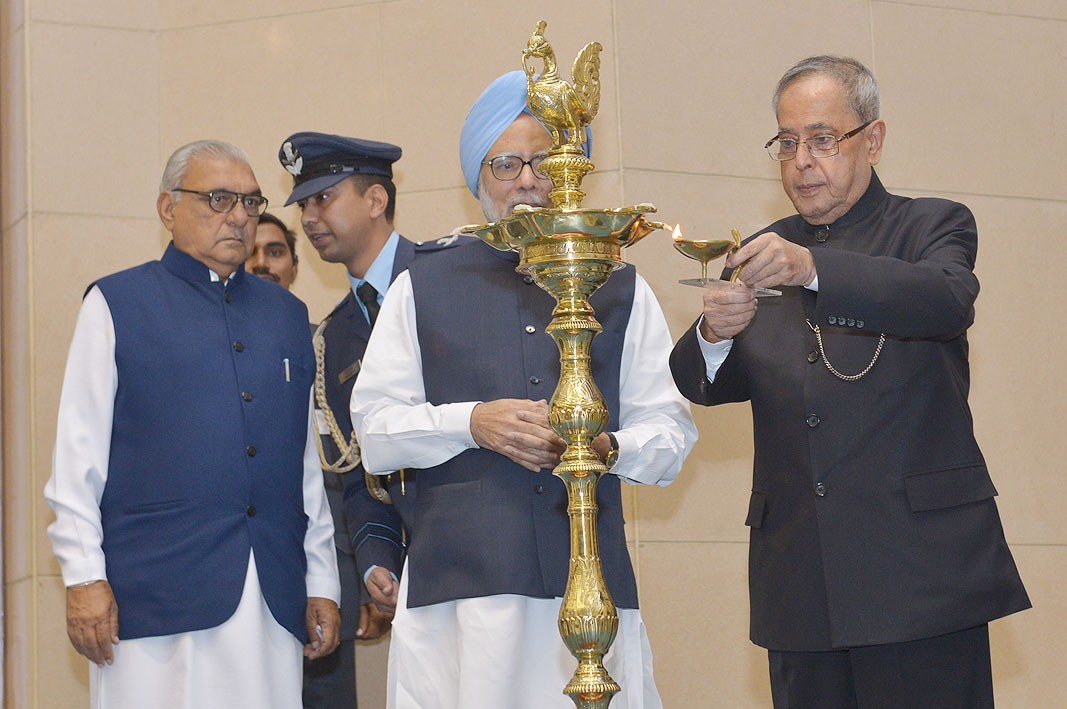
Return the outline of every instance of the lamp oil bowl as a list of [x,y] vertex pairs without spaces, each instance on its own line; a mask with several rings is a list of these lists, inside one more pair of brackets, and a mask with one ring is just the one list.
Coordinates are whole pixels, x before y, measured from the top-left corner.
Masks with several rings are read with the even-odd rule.
[[[684,239],[679,225],[675,225],[673,236],[674,248],[688,258],[699,261],[701,265],[701,277],[678,280],[680,284],[698,287],[706,287],[710,284],[720,282],[720,278],[709,278],[707,274],[707,263],[741,247],[741,238],[737,229],[731,229],[732,240],[720,239],[708,239],[702,240]],[[751,287],[756,296],[774,296],[781,295],[781,291],[760,287]],[[743,264],[734,269],[730,277],[729,282],[737,282]]]

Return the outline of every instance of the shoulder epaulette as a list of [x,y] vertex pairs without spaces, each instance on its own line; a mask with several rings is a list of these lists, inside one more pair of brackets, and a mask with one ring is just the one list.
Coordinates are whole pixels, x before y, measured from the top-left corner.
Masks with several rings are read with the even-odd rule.
[[444,250],[472,242],[478,240],[474,237],[462,235],[453,234],[431,241],[419,242],[415,242],[415,251],[419,254],[430,253]]

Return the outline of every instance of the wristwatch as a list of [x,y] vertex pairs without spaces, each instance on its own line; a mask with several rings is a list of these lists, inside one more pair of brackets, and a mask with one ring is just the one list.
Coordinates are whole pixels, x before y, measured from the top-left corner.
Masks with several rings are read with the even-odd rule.
[[616,437],[613,433],[609,432],[607,434],[610,444],[610,448],[605,458],[605,465],[609,471],[615,466],[618,461],[619,455],[619,445]]

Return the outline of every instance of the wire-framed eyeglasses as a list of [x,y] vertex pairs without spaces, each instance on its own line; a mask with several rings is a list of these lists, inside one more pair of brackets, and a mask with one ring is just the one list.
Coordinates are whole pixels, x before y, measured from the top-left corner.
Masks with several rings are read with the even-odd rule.
[[840,151],[839,143],[860,133],[874,121],[869,121],[839,137],[829,134],[820,134],[799,142],[797,138],[786,136],[776,136],[768,141],[764,146],[771,158],[781,163],[795,158],[800,144],[804,144],[813,158],[825,158],[834,156]]
[[520,157],[515,155],[500,155],[482,163],[489,166],[492,173],[498,180],[509,181],[517,179],[525,166],[529,165],[534,176],[539,179],[549,179],[538,171],[539,166],[547,156],[543,155],[537,155],[528,160],[524,160]]
[[178,188],[171,191],[194,194],[205,198],[210,208],[214,211],[220,213],[229,213],[240,200],[246,212],[249,217],[258,217],[267,209],[268,199],[260,195],[236,193],[228,190],[214,190],[207,192]]

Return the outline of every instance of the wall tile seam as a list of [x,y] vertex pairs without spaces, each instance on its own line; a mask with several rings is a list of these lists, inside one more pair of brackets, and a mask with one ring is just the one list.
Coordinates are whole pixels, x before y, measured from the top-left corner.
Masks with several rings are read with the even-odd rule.
[[913,193],[925,197],[973,197],[1054,204],[1067,204],[1067,198],[1063,199],[1035,196],[1012,194],[1004,194],[970,191],[957,191],[923,187],[905,186],[890,184],[885,184],[885,188],[891,193],[904,196],[908,193]]
[[[383,26],[382,10],[380,5],[374,5],[375,21],[377,29],[375,39],[377,43],[378,65],[378,84],[382,89],[384,95],[387,82],[385,69],[386,53],[382,39],[384,35]],[[378,103],[379,127],[379,138],[383,140],[386,135],[386,116],[385,101],[381,99]]]
[[1041,15],[1032,15],[974,8],[964,8],[917,2],[911,2],[904,0],[870,0],[871,9],[876,5],[893,5],[932,10],[941,10],[993,16],[1000,18],[1004,17],[1021,19],[1067,23],[1067,18]]
[[[33,161],[34,111],[31,82],[34,66],[32,60],[34,33],[28,29],[23,36],[23,74],[21,78],[25,145],[24,191],[27,209],[25,234],[26,242],[26,267],[29,274],[35,273],[34,215],[32,209],[34,202],[34,165]],[[31,684],[30,697],[32,707],[40,707],[40,654],[41,648],[40,593],[35,582],[28,592],[30,600],[28,663]],[[25,314],[27,321],[25,346],[29,357],[27,417],[30,422],[37,422],[37,385],[36,330],[28,325],[36,322],[36,304],[34,283],[32,277],[28,280]],[[39,573],[39,504],[30,505],[28,544],[30,552],[29,573],[35,580]],[[43,488],[38,482],[37,472],[39,463],[37,425],[30,425],[28,432],[28,460],[31,490],[38,495]],[[30,0],[23,0],[23,9],[27,24],[31,22]]]
[[675,170],[660,168],[637,166],[627,165],[629,166],[621,166],[620,170],[624,169],[631,172],[638,173],[661,174],[670,176],[685,177],[692,177],[713,178],[747,180],[762,182],[771,182],[776,184],[780,184],[780,178],[776,177],[764,177],[727,173],[680,170]]
[[162,225],[157,216],[133,215],[128,215],[105,213],[79,212],[74,211],[70,212],[51,209],[46,210],[40,209],[38,210],[28,210],[27,216],[31,213],[38,217],[67,217],[83,219],[101,219],[135,221],[142,221],[154,223]]
[[36,26],[64,27],[73,28],[116,31],[140,33],[145,34],[155,34],[157,30],[149,28],[116,26],[99,24],[74,22],[69,22],[47,19],[33,19],[29,24]]
[[160,33],[203,29],[256,22],[269,21],[285,18],[292,18],[341,11],[368,8],[375,8],[379,10],[385,5],[398,4],[411,0],[378,0],[374,2],[357,2],[331,7],[292,12],[284,12],[268,15],[261,15],[229,19],[216,22],[209,22],[163,26],[161,22],[158,29]]
[[618,196],[620,203],[626,198],[626,176],[623,161],[624,150],[623,129],[623,112],[624,108],[621,93],[621,73],[620,58],[622,53],[617,50],[620,46],[618,13],[617,0],[611,0],[611,9],[612,40],[615,49],[611,54],[613,62],[613,67],[616,79],[614,88],[616,113],[616,132],[617,153],[619,165],[619,192]]
[[[28,219],[29,212],[28,209],[22,211],[15,220],[8,224],[3,225],[0,229],[5,235],[10,231],[16,228],[22,222]],[[2,207],[0,207],[0,211],[2,211]]]

